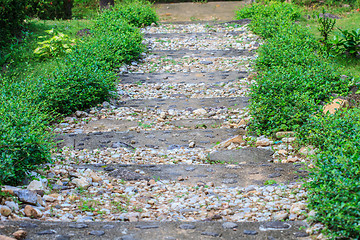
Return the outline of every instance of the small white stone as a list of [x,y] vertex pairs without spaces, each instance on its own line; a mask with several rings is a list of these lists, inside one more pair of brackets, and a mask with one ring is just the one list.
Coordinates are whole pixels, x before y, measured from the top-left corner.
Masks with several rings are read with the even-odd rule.
[[201,108],[202,109],[197,109],[192,112],[196,115],[203,115],[207,114],[207,111],[205,109]]
[[12,212],[12,210],[7,206],[0,205],[0,214],[3,216],[8,217]]
[[72,184],[73,183],[78,187],[86,189],[87,188],[91,185],[90,184],[87,180],[87,179],[82,177],[80,178],[76,178],[72,180]]
[[39,180],[35,180],[31,181],[29,185],[28,184],[27,189],[32,191],[41,190],[46,190],[47,188],[47,183],[48,183],[47,179],[41,179]]

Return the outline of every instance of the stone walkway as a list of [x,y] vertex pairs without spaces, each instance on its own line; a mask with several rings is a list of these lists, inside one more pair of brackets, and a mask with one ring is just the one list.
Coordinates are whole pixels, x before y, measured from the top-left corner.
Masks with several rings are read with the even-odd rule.
[[143,29],[150,50],[141,63],[133,63],[120,69],[118,91],[118,99],[65,119],[57,128],[58,150],[53,152],[54,163],[41,173],[47,178],[31,182],[26,190],[8,187],[2,189],[20,198],[21,204],[10,201],[2,204],[12,211],[7,217],[1,216],[0,233],[8,236],[20,229],[26,231],[29,239],[248,239],[296,239],[306,237],[304,218],[309,214],[306,209],[306,193],[301,187],[301,179],[308,174],[302,169],[304,158],[294,151],[291,145],[293,138],[285,133],[279,135],[279,141],[272,141],[264,137],[253,137],[246,134],[246,126],[250,117],[246,111],[248,87],[252,83],[251,68],[260,40],[246,29],[246,21],[225,23],[210,23],[164,24]]

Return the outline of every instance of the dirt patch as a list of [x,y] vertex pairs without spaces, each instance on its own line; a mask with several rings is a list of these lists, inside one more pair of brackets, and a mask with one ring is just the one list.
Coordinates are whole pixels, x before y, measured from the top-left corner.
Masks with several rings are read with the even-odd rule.
[[158,14],[159,14],[161,22],[171,22],[194,21],[226,21],[233,20],[235,15],[235,10],[241,7],[250,2],[250,0],[245,0],[243,1],[212,2],[205,3],[197,2],[173,3],[165,3],[167,4],[160,3],[154,5]]

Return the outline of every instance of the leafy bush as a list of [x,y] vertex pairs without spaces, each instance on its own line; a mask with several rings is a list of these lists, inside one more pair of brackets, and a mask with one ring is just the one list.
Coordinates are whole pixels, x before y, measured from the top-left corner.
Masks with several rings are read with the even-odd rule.
[[360,216],[359,207],[360,187],[359,183],[360,179],[360,109],[354,109],[346,112],[338,112],[334,115],[329,114],[325,116],[311,118],[306,125],[302,128],[301,142],[305,144],[310,144],[317,147],[321,150],[316,159],[316,167],[312,172],[310,176],[311,180],[308,184],[309,207],[317,212],[316,220],[322,222],[329,229],[328,233],[333,237],[344,237],[353,239],[357,239],[360,234]]
[[353,6],[358,6],[360,5],[360,1],[358,0],[325,0],[321,1],[315,0],[293,0],[293,3],[301,5],[319,5],[338,6],[344,4],[349,4]]
[[73,5],[73,0],[28,0],[28,3],[26,7],[27,11],[27,14],[32,17],[37,17],[41,19],[47,20],[52,19],[71,19],[71,9]]
[[63,62],[58,65],[57,69],[48,76],[38,79],[39,85],[39,94],[40,102],[44,102],[49,110],[52,110],[62,114],[69,114],[77,110],[83,110],[109,99],[111,90],[112,92],[115,88],[114,83],[116,79],[116,75],[110,69],[105,62],[101,62],[87,57],[91,54],[82,50],[74,49],[73,52],[66,57]]
[[341,33],[340,34],[339,36],[334,36],[333,45],[334,45],[333,49],[338,53],[344,53],[348,54],[353,57],[355,57],[360,54],[360,27],[359,29],[350,31],[348,30],[343,30],[339,29]]
[[152,23],[156,23],[158,21],[158,17],[156,13],[155,9],[152,8],[152,4],[150,2],[143,0],[127,0],[115,7],[115,9],[116,15],[120,16],[130,23],[137,27],[143,27],[151,25]]
[[[323,54],[320,45],[305,29],[294,23],[291,12],[270,12],[277,8],[270,5],[279,5],[279,3],[271,3],[267,5],[256,5],[256,10],[241,10],[243,13],[247,11],[252,13],[247,13],[253,20],[250,24],[250,29],[266,38],[266,42],[259,50],[259,56],[256,61],[256,65],[259,72],[256,83],[251,86],[251,97],[250,110],[253,117],[251,128],[259,133],[269,134],[281,130],[296,130],[299,134],[300,144],[316,146],[320,151],[316,158],[316,165],[311,174],[310,181],[307,185],[308,189],[309,207],[317,212],[316,219],[325,224],[331,236],[357,239],[360,234],[360,214],[359,209],[360,187],[360,110],[356,109],[345,112],[338,112],[334,115],[328,114],[323,117],[320,103],[327,100],[332,93],[346,94],[351,80],[350,78],[339,78],[339,75],[327,54]],[[326,30],[330,29],[332,24],[329,24]],[[286,8],[293,12],[291,7]]]
[[256,84],[252,85],[250,94],[251,98],[250,103],[250,110],[253,116],[252,128],[260,133],[271,133],[283,130],[295,130],[303,124],[312,114],[320,109],[319,104],[326,99],[331,93],[335,92],[342,93],[345,84],[347,80],[339,78],[332,68],[321,62],[319,65],[308,68],[294,65],[295,66],[274,67],[260,73],[256,80]]
[[[22,180],[28,172],[35,169],[38,164],[50,161],[51,137],[48,130],[48,120],[56,114],[69,114],[77,110],[83,110],[109,99],[115,88],[116,75],[113,71],[115,67],[123,63],[127,63],[138,59],[146,47],[142,44],[143,37],[139,29],[125,20],[118,11],[105,11],[96,20],[95,28],[92,35],[85,39],[83,43],[74,46],[71,52],[67,51],[70,47],[65,45],[72,40],[65,36],[51,32],[54,36],[49,40],[41,42],[41,47],[34,52],[43,56],[58,55],[64,52],[68,52],[64,57],[54,59],[47,67],[50,71],[45,71],[41,77],[29,76],[25,80],[15,79],[0,79],[0,139],[0,184],[11,183],[16,183]],[[145,25],[152,21],[146,14],[140,16],[138,11],[134,14],[138,25]],[[141,7],[139,3],[135,3],[134,11]],[[146,4],[145,9],[151,5]]]
[[11,37],[19,33],[22,29],[24,21],[26,17],[26,6],[29,1],[7,0],[0,0],[0,27],[1,25],[0,32],[0,46],[8,45],[10,41]]
[[237,14],[238,18],[250,16],[252,20],[249,26],[252,31],[266,38],[266,43],[258,50],[259,56],[256,60],[256,67],[259,72],[256,83],[251,86],[250,112],[253,117],[251,127],[256,132],[269,134],[281,130],[295,130],[304,124],[309,117],[320,109],[318,105],[329,97],[331,93],[346,94],[348,85],[348,79],[341,79],[326,55],[322,53],[319,43],[309,34],[307,30],[294,22],[300,15],[300,10],[295,6],[288,3],[271,2],[266,5],[254,4],[240,10]]
[[281,67],[286,67],[297,66],[308,67],[314,64],[318,64],[319,55],[314,52],[319,48],[314,38],[306,33],[302,28],[296,25],[292,25],[282,30],[272,38],[267,39],[267,42],[258,50],[259,56],[256,61],[256,67],[260,70],[265,70],[269,68],[280,66]]
[[75,44],[75,39],[71,39],[69,36],[59,32],[53,29],[45,31],[51,35],[53,35],[48,39],[47,40],[48,36],[42,36],[38,38],[40,39],[47,39],[45,40],[37,43],[41,45],[35,49],[34,52],[40,59],[48,58],[52,57],[61,56],[67,53],[70,53],[72,48],[72,44]]
[[51,145],[49,129],[47,125],[48,115],[43,112],[42,106],[35,103],[37,87],[32,84],[23,82],[19,83],[13,83],[5,79],[0,77],[0,109],[0,185],[10,183],[15,184],[23,180],[28,172],[36,169],[38,164],[44,163],[50,161],[50,153]]
[[[250,25],[252,30],[257,34],[265,38],[269,38],[276,34],[280,31],[285,29],[290,25],[292,25],[292,22],[300,18],[301,12],[299,8],[295,5],[290,4],[286,3],[276,2],[271,2],[267,5],[259,4],[260,3],[255,3],[243,8],[236,12],[236,18],[239,19],[250,18],[252,21]],[[263,25],[265,21],[267,24]]]
[[111,67],[115,67],[123,63],[129,63],[139,58],[141,53],[145,50],[145,46],[142,44],[143,36],[140,32],[140,30],[128,24],[124,19],[113,17],[116,13],[113,11],[106,11],[95,21],[95,28],[94,37],[89,39],[81,48],[90,49],[96,59],[107,62]]

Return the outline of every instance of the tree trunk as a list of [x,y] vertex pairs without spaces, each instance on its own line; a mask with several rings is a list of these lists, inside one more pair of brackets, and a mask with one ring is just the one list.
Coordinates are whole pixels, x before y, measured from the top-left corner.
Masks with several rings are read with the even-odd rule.
[[73,0],[65,0],[63,1],[64,3],[64,7],[63,5],[64,11],[64,18],[66,19],[70,19],[72,18],[72,14]]
[[109,8],[114,6],[114,0],[100,0],[100,4],[99,2],[100,8],[101,10],[105,9],[109,9]]

